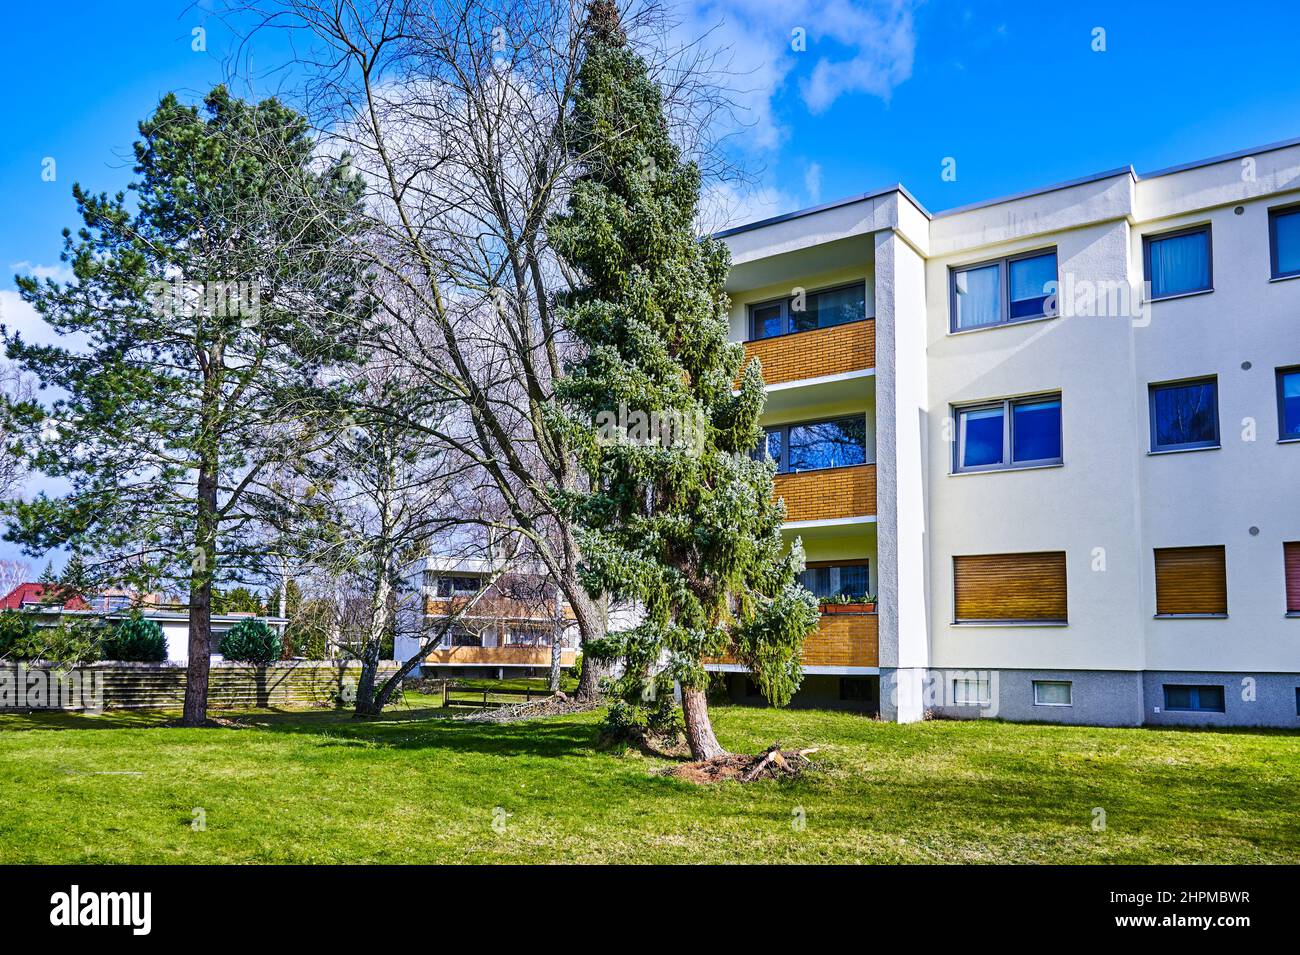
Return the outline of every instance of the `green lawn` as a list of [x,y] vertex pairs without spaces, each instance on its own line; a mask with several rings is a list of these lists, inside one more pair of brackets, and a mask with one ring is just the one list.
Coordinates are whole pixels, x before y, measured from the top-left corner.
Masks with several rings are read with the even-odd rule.
[[[1297,862],[1300,854],[1300,736],[1285,733],[1069,728],[978,722],[893,726],[846,714],[724,707],[714,710],[718,735],[735,751],[757,751],[777,739],[788,747],[821,746],[818,771],[798,781],[700,787],[653,773],[666,761],[596,751],[597,714],[504,726],[450,722],[436,710],[409,709],[381,722],[357,724],[337,712],[243,713],[252,728],[212,730],[157,728],[160,715],[0,716],[0,862],[300,862]],[[196,806],[206,810],[206,832],[190,827]],[[1094,807],[1105,811],[1105,831],[1094,831]]]

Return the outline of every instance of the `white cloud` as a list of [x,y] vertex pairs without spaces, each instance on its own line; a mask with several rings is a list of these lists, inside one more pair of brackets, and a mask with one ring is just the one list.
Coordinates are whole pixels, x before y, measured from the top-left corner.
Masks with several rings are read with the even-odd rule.
[[702,191],[697,224],[698,231],[705,235],[738,225],[747,224],[795,210],[802,206],[799,197],[769,186],[756,186],[745,188],[738,188],[731,183],[715,182],[706,185]]
[[825,7],[811,34],[828,36],[852,51],[850,56],[835,60],[825,57],[819,59],[810,76],[800,86],[806,106],[815,114],[824,112],[843,94],[866,93],[888,101],[894,89],[911,76],[915,47],[915,37],[911,0],[891,0],[883,3],[857,4],[844,0],[838,0]]
[[805,189],[809,202],[814,205],[820,202],[822,181],[822,169],[819,163],[813,162],[806,167],[804,177]]
[[[730,76],[732,95],[743,125],[736,140],[749,152],[776,151],[789,134],[773,104],[796,69],[804,75],[798,85],[806,108],[815,115],[826,110],[843,94],[865,93],[888,101],[894,89],[911,76],[915,44],[912,11],[918,0],[748,0],[714,0],[693,5],[679,3],[675,12],[681,20],[673,35],[679,44],[701,43],[709,49],[725,49],[721,65]],[[797,53],[792,46],[794,30],[804,30],[806,49]],[[838,52],[818,53],[818,46],[827,40]]]
[[66,339],[50,328],[32,306],[23,300],[16,290],[0,290],[0,321],[9,335],[20,334],[25,342],[39,344],[64,344]]
[[37,264],[25,260],[9,264],[11,273],[33,276],[39,280],[52,279],[58,282],[70,282],[74,277],[71,267],[64,263],[49,265]]

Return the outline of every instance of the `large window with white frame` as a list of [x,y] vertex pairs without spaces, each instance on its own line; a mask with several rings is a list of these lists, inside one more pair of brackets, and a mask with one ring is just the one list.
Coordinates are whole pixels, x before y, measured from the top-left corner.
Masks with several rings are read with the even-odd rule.
[[953,412],[955,431],[953,470],[960,473],[1062,464],[1062,444],[1061,395],[1056,393],[955,406]]
[[955,267],[950,270],[950,330],[957,332],[1055,316],[1058,281],[1057,251],[1051,248],[967,266]]

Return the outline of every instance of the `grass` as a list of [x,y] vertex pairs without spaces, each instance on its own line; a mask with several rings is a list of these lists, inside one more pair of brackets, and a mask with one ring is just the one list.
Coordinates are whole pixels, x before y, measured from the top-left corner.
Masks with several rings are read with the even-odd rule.
[[[818,771],[796,781],[699,787],[653,773],[666,761],[597,751],[597,714],[504,725],[460,724],[408,697],[408,708],[376,722],[356,723],[334,711],[243,713],[250,729],[159,728],[165,714],[0,716],[0,863],[711,862],[1296,862],[1300,854],[1300,736],[1288,733],[1053,727],[976,721],[895,726],[845,714],[719,706],[714,717],[720,739],[733,750],[756,752],[777,739],[787,746],[820,746]],[[190,827],[198,806],[206,813],[206,832]],[[1105,830],[1093,829],[1095,808],[1105,810]]]

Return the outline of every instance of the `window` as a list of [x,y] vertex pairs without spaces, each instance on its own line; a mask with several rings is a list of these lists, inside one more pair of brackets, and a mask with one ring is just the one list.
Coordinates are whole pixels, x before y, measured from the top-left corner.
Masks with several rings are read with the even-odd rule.
[[1072,681],[1033,681],[1034,705],[1041,706],[1072,706]]
[[1155,549],[1156,615],[1160,617],[1198,617],[1227,615],[1226,568],[1226,551],[1224,545]]
[[443,635],[439,643],[443,648],[458,647],[483,647],[482,634],[468,629],[462,626],[451,626]]
[[1055,307],[1057,284],[1057,255],[1054,249],[951,270],[951,331],[960,331],[1053,316],[1057,313]]
[[783,426],[765,431],[765,453],[776,462],[779,473],[806,471],[862,464],[866,462],[866,425],[864,416],[855,415],[822,422]]
[[1144,253],[1146,278],[1149,285],[1149,297],[1153,300],[1212,289],[1212,263],[1210,226],[1206,225],[1155,236],[1144,236]]
[[552,642],[552,631],[550,627],[530,626],[511,626],[507,632],[506,639],[506,644],[516,646],[550,647]]
[[1217,378],[1207,378],[1191,381],[1151,385],[1149,389],[1150,405],[1151,448],[1152,452],[1212,448],[1219,447],[1219,431],[1217,401]]
[[849,564],[817,564],[809,566],[798,576],[799,582],[821,600],[828,600],[838,596],[863,597],[869,593],[869,567],[866,561]]
[[749,307],[750,339],[754,340],[829,327],[865,319],[867,315],[865,292],[865,283],[855,283],[850,285],[799,294],[785,299],[753,305]]
[[1300,440],[1300,367],[1277,369],[1277,391],[1280,440]]
[[1300,616],[1300,541],[1284,543],[1284,569],[1286,596],[1286,606],[1288,615]]
[[987,706],[990,702],[990,688],[989,680],[976,678],[958,678],[953,681],[953,695],[954,703],[959,706],[974,705],[980,705]]
[[1269,217],[1272,277],[1279,278],[1300,275],[1300,205],[1287,208],[1270,210]]
[[954,471],[963,472],[1062,463],[1061,400],[1059,394],[1009,400],[954,409],[957,425],[958,439],[955,446]]
[[1066,552],[1036,552],[1011,554],[960,556],[953,557],[954,581],[954,623],[1018,623],[1063,624],[1067,622]]
[[434,594],[439,597],[465,596],[477,594],[481,586],[481,581],[478,577],[458,576],[440,576],[433,579]]
[[1225,712],[1224,687],[1209,685],[1203,686],[1166,684],[1163,686],[1165,710],[1176,711]]

